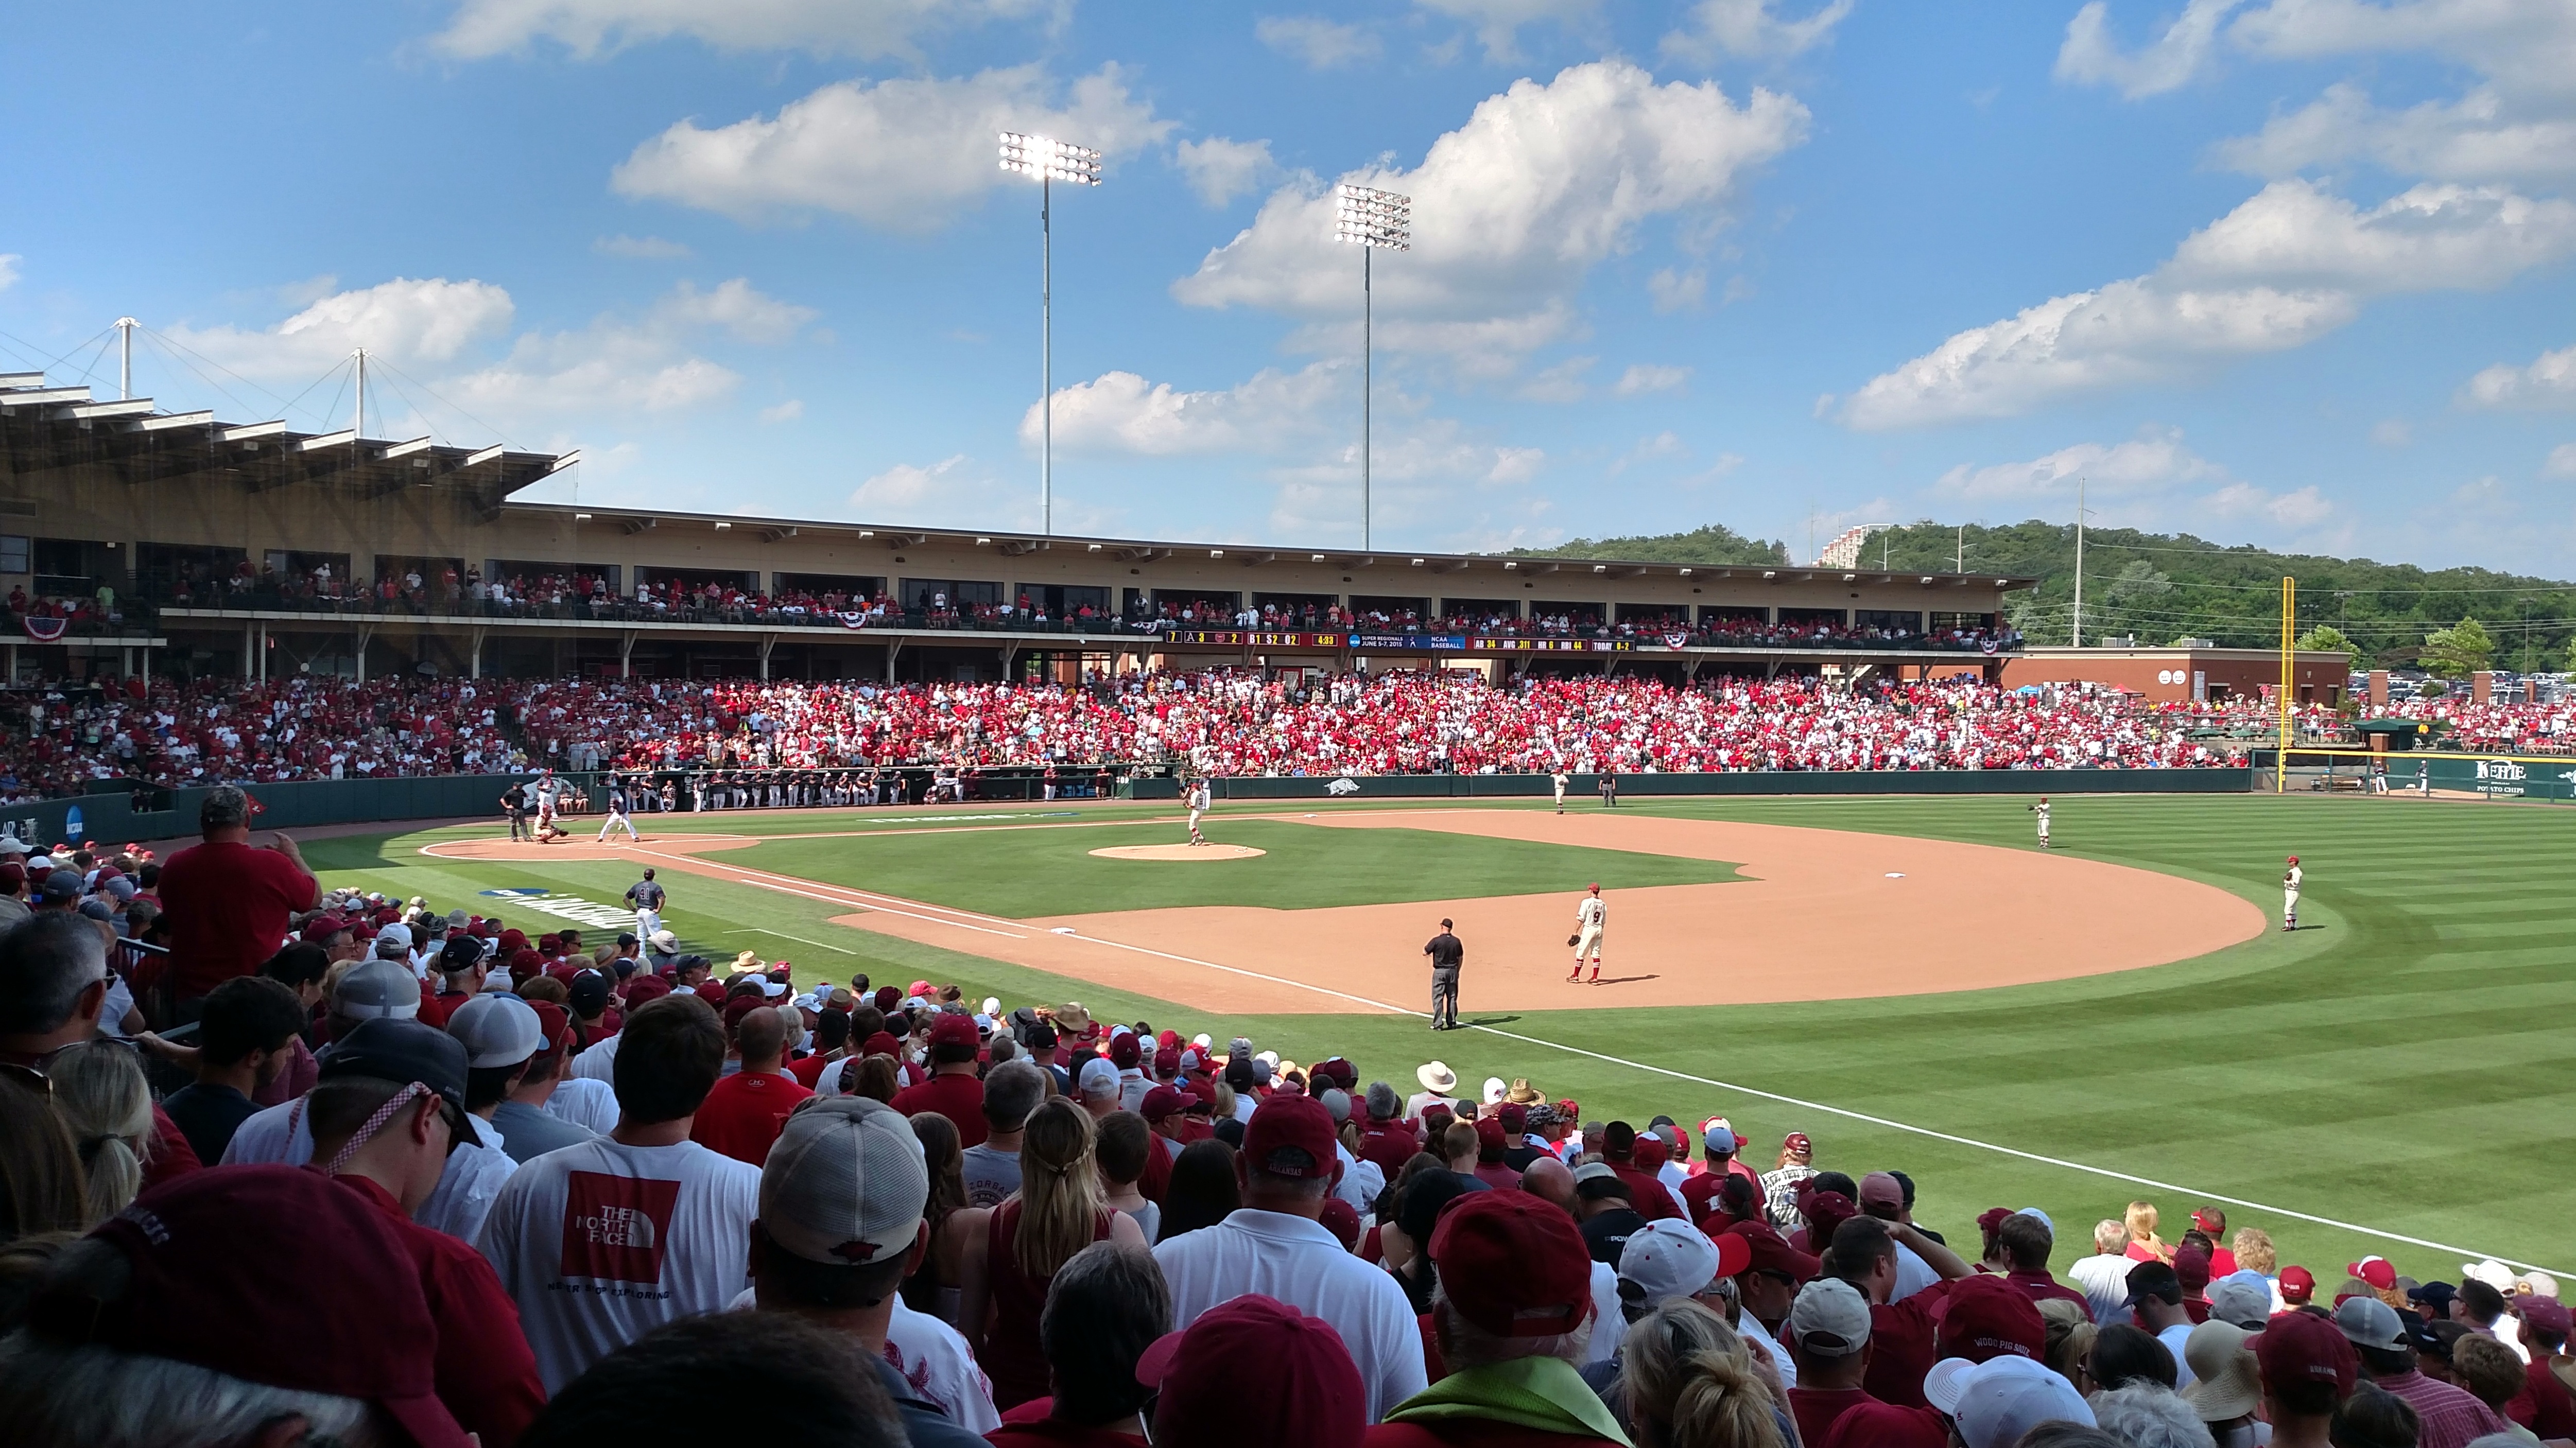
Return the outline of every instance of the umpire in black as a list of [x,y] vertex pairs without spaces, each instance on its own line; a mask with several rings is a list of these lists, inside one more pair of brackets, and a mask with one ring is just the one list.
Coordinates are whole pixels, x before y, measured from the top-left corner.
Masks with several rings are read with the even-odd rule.
[[1432,1030],[1457,1029],[1457,1009],[1460,972],[1464,951],[1463,944],[1453,932],[1453,921],[1443,918],[1440,932],[1425,945],[1424,954],[1432,960]]

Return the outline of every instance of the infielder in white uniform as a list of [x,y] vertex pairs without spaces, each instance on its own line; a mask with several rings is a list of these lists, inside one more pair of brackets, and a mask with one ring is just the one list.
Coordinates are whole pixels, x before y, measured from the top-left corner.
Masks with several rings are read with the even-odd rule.
[[2283,931],[2288,932],[2297,930],[2296,916],[2303,875],[2297,856],[2290,856],[2287,862],[2287,868],[2283,877],[2284,897]]
[[633,843],[640,840],[629,813],[631,807],[627,786],[613,778],[608,783],[606,794],[606,815],[597,837],[598,842],[607,842],[613,829],[623,828]]
[[1551,779],[1553,790],[1555,812],[1560,815],[1564,814],[1566,792],[1570,783],[1570,777],[1560,768],[1552,774]]
[[1597,882],[1589,885],[1587,894],[1578,905],[1576,933],[1572,942],[1574,949],[1574,969],[1567,979],[1572,983],[1582,977],[1585,958],[1589,955],[1591,962],[1590,984],[1599,984],[1603,937],[1606,920],[1606,905],[1601,897],[1601,886]]
[[2036,817],[2038,847],[2044,850],[2050,848],[2051,813],[2049,799],[2043,796],[2037,803],[2029,807]]
[[1191,783],[1187,798],[1189,812],[1188,829],[1189,836],[1188,845],[1201,846],[1207,843],[1201,831],[1200,824],[1210,805],[1210,792],[1207,782],[1203,779]]

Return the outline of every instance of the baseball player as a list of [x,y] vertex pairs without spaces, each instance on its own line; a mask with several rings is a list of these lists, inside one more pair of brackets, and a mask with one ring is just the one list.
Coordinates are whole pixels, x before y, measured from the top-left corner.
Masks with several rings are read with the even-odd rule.
[[1574,969],[1567,979],[1574,983],[1581,977],[1586,956],[1591,958],[1590,984],[1599,984],[1604,927],[1606,922],[1606,905],[1601,896],[1601,886],[1596,882],[1589,885],[1587,894],[1578,905],[1576,934],[1568,942],[1574,949]]
[[2037,839],[2039,848],[2045,850],[2050,848],[2051,810],[2048,797],[2044,796],[2035,804],[2028,807],[2036,816]]
[[542,771],[534,786],[537,820],[535,838],[540,843],[549,843],[565,834],[557,822],[558,796],[563,786],[550,769]]
[[606,815],[597,837],[598,842],[607,843],[612,830],[622,827],[628,835],[631,842],[640,842],[640,837],[632,823],[630,815],[630,799],[627,786],[615,776],[611,776],[607,784],[606,799]]
[[625,892],[624,900],[635,913],[638,939],[649,942],[663,928],[660,913],[666,901],[666,891],[657,882],[654,869],[648,867],[643,872],[642,879]]
[[1208,843],[1201,832],[1201,821],[1210,807],[1210,791],[1206,779],[1192,781],[1187,797],[1189,846],[1202,846]]
[[2297,930],[2296,915],[2303,874],[2298,857],[2290,855],[2283,878],[2284,900],[2283,931],[2288,932]]
[[1551,777],[1553,791],[1555,812],[1561,816],[1565,811],[1565,796],[1570,783],[1570,777],[1561,766],[1554,771]]

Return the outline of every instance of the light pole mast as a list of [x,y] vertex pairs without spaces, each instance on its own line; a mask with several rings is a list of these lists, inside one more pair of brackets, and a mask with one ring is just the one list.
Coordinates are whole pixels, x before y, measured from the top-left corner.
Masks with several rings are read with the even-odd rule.
[[999,133],[999,162],[1001,169],[1023,175],[1032,175],[1041,181],[1042,270],[1041,275],[1041,338],[1042,432],[1041,487],[1042,535],[1052,535],[1051,439],[1052,435],[1051,336],[1051,185],[1054,180],[1093,186],[1101,184],[1101,154],[1096,150],[1053,139],[1012,132]]
[[2084,506],[2086,479],[2080,476],[2077,520],[2071,646],[2080,647],[2082,640],[2083,574],[2086,510]]
[[121,350],[120,377],[120,400],[132,398],[131,383],[132,344],[133,331],[140,323],[130,316],[119,317],[113,325],[120,334]]
[[1411,249],[1410,196],[1346,183],[1338,188],[1335,240],[1361,246],[1363,257],[1363,430],[1362,465],[1362,551],[1372,548],[1373,346],[1373,294],[1372,263],[1374,250],[1384,248],[1406,251]]

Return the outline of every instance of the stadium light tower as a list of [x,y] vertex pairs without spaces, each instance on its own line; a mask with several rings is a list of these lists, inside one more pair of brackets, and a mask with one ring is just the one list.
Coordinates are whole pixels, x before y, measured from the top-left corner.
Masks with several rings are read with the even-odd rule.
[[1051,436],[1052,410],[1051,363],[1051,186],[1056,179],[1072,184],[1096,186],[1101,183],[1101,156],[1097,150],[1054,139],[1006,131],[999,134],[999,164],[1003,170],[1041,180],[1042,276],[1041,280],[1042,482],[1042,535],[1052,536]]
[[1373,377],[1373,306],[1371,264],[1374,251],[1383,248],[1404,251],[1411,250],[1410,196],[1345,183],[1338,187],[1335,240],[1361,246],[1363,258],[1363,436],[1362,471],[1363,551],[1371,548],[1371,472]]

